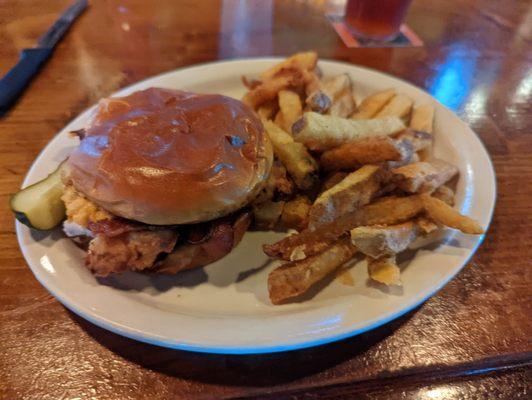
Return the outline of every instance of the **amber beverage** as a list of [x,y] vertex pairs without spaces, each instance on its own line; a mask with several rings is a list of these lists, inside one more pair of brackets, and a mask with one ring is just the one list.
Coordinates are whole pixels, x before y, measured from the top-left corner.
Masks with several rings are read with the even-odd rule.
[[346,7],[346,13],[345,15],[346,21],[356,35],[364,38],[383,41],[392,40],[399,34],[400,27],[406,15],[409,6],[412,0],[348,0]]

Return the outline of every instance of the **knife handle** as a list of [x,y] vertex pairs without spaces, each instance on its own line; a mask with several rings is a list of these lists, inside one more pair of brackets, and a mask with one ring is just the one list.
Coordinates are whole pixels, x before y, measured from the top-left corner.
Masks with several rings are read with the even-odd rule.
[[0,80],[0,115],[3,115],[17,99],[36,73],[54,50],[51,48],[31,48],[22,50],[19,60],[15,66]]

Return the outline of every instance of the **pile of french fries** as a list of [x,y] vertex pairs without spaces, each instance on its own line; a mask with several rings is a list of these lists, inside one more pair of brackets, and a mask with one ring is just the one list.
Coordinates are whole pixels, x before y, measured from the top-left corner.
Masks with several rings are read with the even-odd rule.
[[456,229],[468,234],[481,234],[485,231],[478,223],[454,210],[454,192],[452,185],[459,173],[458,169],[447,162],[432,157],[434,107],[429,104],[416,104],[407,96],[390,89],[376,93],[364,99],[357,105],[353,83],[348,73],[324,78],[317,65],[317,54],[313,52],[295,54],[260,75],[260,80],[243,80],[248,89],[243,99],[261,118],[274,149],[275,160],[271,175],[264,189],[253,204],[255,224],[258,229],[294,229],[298,232],[275,243],[263,245],[267,256],[287,261],[270,273],[268,281],[269,296],[273,304],[281,304],[299,298],[315,284],[347,263],[357,254],[365,256],[370,279],[385,285],[401,285],[401,278],[395,255],[408,248],[413,241],[444,227]]

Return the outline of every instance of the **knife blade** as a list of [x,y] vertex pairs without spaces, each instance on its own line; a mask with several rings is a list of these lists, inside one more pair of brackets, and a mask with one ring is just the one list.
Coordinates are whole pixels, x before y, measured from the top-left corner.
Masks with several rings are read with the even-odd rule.
[[79,0],[70,6],[38,41],[37,46],[33,48],[23,49],[20,54],[18,63],[9,70],[7,74],[0,80],[0,116],[4,115],[16,101],[43,64],[51,55],[55,46],[68,30],[72,24],[86,8],[88,5],[88,0]]

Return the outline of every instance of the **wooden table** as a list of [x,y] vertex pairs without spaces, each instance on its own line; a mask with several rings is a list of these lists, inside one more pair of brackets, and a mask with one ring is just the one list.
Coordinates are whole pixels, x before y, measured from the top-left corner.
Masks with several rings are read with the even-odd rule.
[[[444,399],[528,399],[531,393],[532,177],[532,6],[529,1],[469,0],[415,0],[408,17],[409,24],[426,42],[423,48],[385,49],[348,49],[343,45],[322,13],[332,5],[319,1],[253,1],[95,0],[58,47],[54,55],[10,114],[0,122],[0,395],[4,399],[111,399],[224,398],[262,396],[271,398]],[[322,58],[333,58],[391,73],[426,89],[466,120],[483,140],[493,160],[498,178],[498,200],[494,220],[483,245],[463,271],[447,286],[418,309],[392,323],[352,339],[304,351],[258,356],[219,356],[173,351],[138,343],[104,331],[68,312],[36,281],[23,260],[16,241],[13,218],[7,207],[8,196],[19,188],[26,171],[40,150],[67,122],[99,98],[140,79],[175,68],[219,59],[292,53],[304,49],[316,49]],[[5,73],[16,60],[19,49],[30,46],[68,4],[67,0],[5,0],[0,7],[0,74]]]

